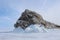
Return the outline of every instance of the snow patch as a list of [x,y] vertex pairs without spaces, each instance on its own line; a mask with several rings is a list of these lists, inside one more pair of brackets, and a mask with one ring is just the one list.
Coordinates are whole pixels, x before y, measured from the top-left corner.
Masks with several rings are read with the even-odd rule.
[[37,24],[33,25],[31,25],[24,30],[23,29],[19,27],[14,29],[13,32],[20,33],[27,33],[36,32],[34,33],[41,32],[47,32],[47,31],[46,27],[45,29],[43,25],[41,26]]

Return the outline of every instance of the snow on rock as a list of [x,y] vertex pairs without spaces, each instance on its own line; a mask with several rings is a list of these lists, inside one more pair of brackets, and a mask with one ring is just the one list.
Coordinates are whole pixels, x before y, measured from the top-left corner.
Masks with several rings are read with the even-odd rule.
[[19,27],[20,28],[16,28],[11,32],[20,33],[24,32],[24,30],[23,29]]
[[6,32],[1,33],[0,31],[0,40],[60,40],[60,30],[56,29],[47,29],[43,27],[45,26],[41,25],[36,25],[38,24],[34,25],[30,25],[27,29],[26,27],[26,30],[24,30],[19,27],[20,28],[16,28],[12,31]]
[[12,30],[14,31],[2,32],[3,33],[42,33],[53,32],[59,32],[60,34],[60,29],[47,29],[43,27],[45,26],[36,24],[35,25],[31,25],[24,30],[21,28],[19,27]]
[[16,28],[11,32],[22,33],[27,33],[36,32],[34,33],[41,32],[47,32],[47,28],[46,30],[42,24],[41,28],[40,25],[36,24],[35,25],[31,25],[24,30],[23,29],[19,27],[20,28]]

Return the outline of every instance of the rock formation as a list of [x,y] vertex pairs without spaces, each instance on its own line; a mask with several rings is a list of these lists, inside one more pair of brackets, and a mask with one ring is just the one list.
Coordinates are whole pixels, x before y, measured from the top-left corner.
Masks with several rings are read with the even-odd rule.
[[47,21],[45,21],[41,15],[33,11],[26,9],[25,9],[24,13],[23,11],[21,17],[19,17],[19,19],[17,21],[14,25],[15,28],[22,27],[20,28],[25,29],[29,26],[33,24],[34,25],[35,24],[39,24],[40,26],[40,24],[44,25],[45,28],[60,28],[60,26],[53,23],[51,23]]

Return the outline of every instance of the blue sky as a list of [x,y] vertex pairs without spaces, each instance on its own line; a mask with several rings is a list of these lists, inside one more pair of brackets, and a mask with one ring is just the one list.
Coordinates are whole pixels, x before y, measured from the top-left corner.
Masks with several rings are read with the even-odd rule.
[[25,9],[29,9],[35,11],[43,16],[44,19],[53,23],[60,25],[60,0],[0,0],[0,31],[9,30],[13,30],[14,28],[14,24],[18,18],[19,18],[21,14]]

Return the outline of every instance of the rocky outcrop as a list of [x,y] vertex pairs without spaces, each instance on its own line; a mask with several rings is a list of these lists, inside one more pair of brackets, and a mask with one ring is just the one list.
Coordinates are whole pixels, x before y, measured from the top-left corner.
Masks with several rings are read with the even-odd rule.
[[60,26],[53,23],[51,23],[47,21],[45,21],[41,15],[33,11],[26,9],[25,9],[24,13],[23,11],[21,17],[19,17],[19,19],[17,21],[14,25],[15,28],[22,27],[20,28],[25,29],[29,26],[33,24],[34,25],[35,24],[39,24],[40,26],[40,24],[44,25],[45,28],[60,28]]

